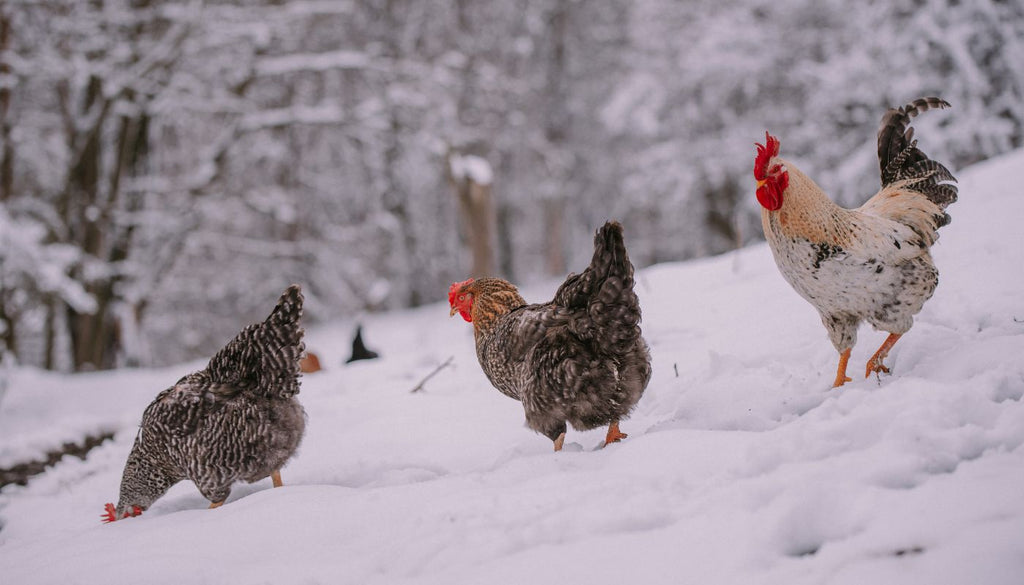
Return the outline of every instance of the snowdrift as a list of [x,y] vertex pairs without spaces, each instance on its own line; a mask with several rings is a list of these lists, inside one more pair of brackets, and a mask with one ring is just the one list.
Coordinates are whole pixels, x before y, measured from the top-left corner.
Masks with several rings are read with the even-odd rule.
[[[524,427],[521,406],[490,387],[475,360],[471,328],[440,304],[365,321],[364,337],[384,358],[345,366],[351,323],[310,331],[306,339],[326,369],[305,377],[300,397],[309,415],[309,430],[298,455],[282,472],[286,487],[271,490],[270,481],[237,485],[225,506],[212,511],[191,483],[180,483],[141,517],[102,526],[102,504],[116,500],[121,471],[143,409],[156,393],[202,363],[164,369],[63,376],[31,370],[17,370],[0,410],[0,466],[33,457],[66,440],[110,429],[116,437],[92,451],[84,461],[68,457],[24,487],[8,485],[0,494],[0,575],[11,584],[354,583],[779,583],[1020,584],[1024,570],[1024,234],[1018,225],[1024,209],[1019,179],[1024,150],[962,171],[960,196],[933,252],[942,277],[936,293],[888,359],[894,375],[864,379],[830,390],[836,357],[814,310],[783,282],[764,244],[700,262],[657,266],[638,272],[645,335],[652,348],[655,376],[632,418],[622,424],[628,440],[600,450],[604,430],[568,433],[566,450],[554,455],[549,441]],[[864,328],[849,371],[857,372],[886,335]],[[455,359],[414,394],[409,390],[450,355]],[[527,299],[545,299],[559,283],[523,291]]]

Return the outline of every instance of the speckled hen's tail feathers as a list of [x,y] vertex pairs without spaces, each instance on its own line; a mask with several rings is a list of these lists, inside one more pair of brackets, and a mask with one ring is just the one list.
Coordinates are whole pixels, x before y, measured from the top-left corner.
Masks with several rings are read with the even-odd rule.
[[[878,155],[882,187],[886,187],[894,183],[904,181],[906,187],[924,195],[943,210],[957,200],[958,192],[953,174],[940,163],[931,159],[917,147],[917,141],[914,137],[914,129],[910,127],[911,119],[923,112],[933,109],[943,109],[951,107],[949,102],[933,97],[919,99],[899,108],[889,109],[882,118],[878,136]],[[944,215],[939,225],[948,224],[948,215]]]
[[634,268],[629,259],[624,243],[622,226],[616,222],[608,222],[595,234],[595,248],[591,263],[583,273],[571,275],[555,294],[553,304],[571,309],[585,309],[586,318],[575,320],[573,328],[580,337],[596,339],[613,353],[629,350],[639,335],[640,307],[634,291]]
[[265,321],[247,327],[212,358],[207,369],[213,383],[231,386],[241,391],[248,391],[264,395],[292,396],[298,393],[300,372],[299,361],[304,350],[303,337],[304,332],[301,326],[303,298],[300,285],[292,285],[283,293],[274,309]]

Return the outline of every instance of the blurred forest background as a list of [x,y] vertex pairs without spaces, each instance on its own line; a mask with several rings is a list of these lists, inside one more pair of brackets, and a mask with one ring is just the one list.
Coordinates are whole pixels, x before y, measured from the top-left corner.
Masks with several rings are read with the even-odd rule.
[[924,120],[918,132],[924,151],[956,168],[1021,146],[1024,139],[1024,2],[1018,0],[587,0],[25,0],[0,2],[0,351],[7,361],[66,371],[174,363],[212,352],[244,325],[262,318],[288,282],[304,284],[309,323],[443,300],[449,283],[485,271],[524,283],[581,269],[590,256],[592,232],[608,217],[623,221],[633,262],[640,266],[719,253],[762,238],[751,173],[755,142],[769,129],[781,138],[784,151],[841,203],[856,206],[878,189],[875,132],[884,109],[924,95],[940,95],[955,108]]

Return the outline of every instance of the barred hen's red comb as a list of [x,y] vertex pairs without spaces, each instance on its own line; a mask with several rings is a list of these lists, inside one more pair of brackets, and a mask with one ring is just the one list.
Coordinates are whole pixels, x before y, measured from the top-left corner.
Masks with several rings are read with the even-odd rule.
[[453,283],[449,289],[449,300],[450,306],[455,306],[456,297],[459,289],[461,289],[463,286],[473,282],[474,278],[470,278],[465,281]]
[[116,511],[115,506],[111,503],[107,503],[104,508],[106,512],[100,516],[103,523],[108,523],[113,522],[117,520],[116,515]]
[[[109,523],[118,520],[116,516],[116,509],[114,505],[110,503],[104,505],[105,513],[100,516],[103,523]],[[142,509],[137,506],[132,506],[131,510],[125,512],[122,518],[126,518],[141,515]]]
[[768,163],[771,159],[779,154],[780,145],[780,141],[776,138],[772,136],[766,131],[766,139],[765,144],[755,143],[757,150],[757,154],[754,166],[754,176],[756,180],[761,181],[767,179]]

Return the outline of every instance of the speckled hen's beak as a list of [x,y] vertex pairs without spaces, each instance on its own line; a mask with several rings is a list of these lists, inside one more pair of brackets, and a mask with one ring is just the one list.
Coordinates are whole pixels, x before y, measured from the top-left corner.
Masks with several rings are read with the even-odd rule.
[[450,317],[453,317],[458,311],[458,307],[453,306],[450,311]]

